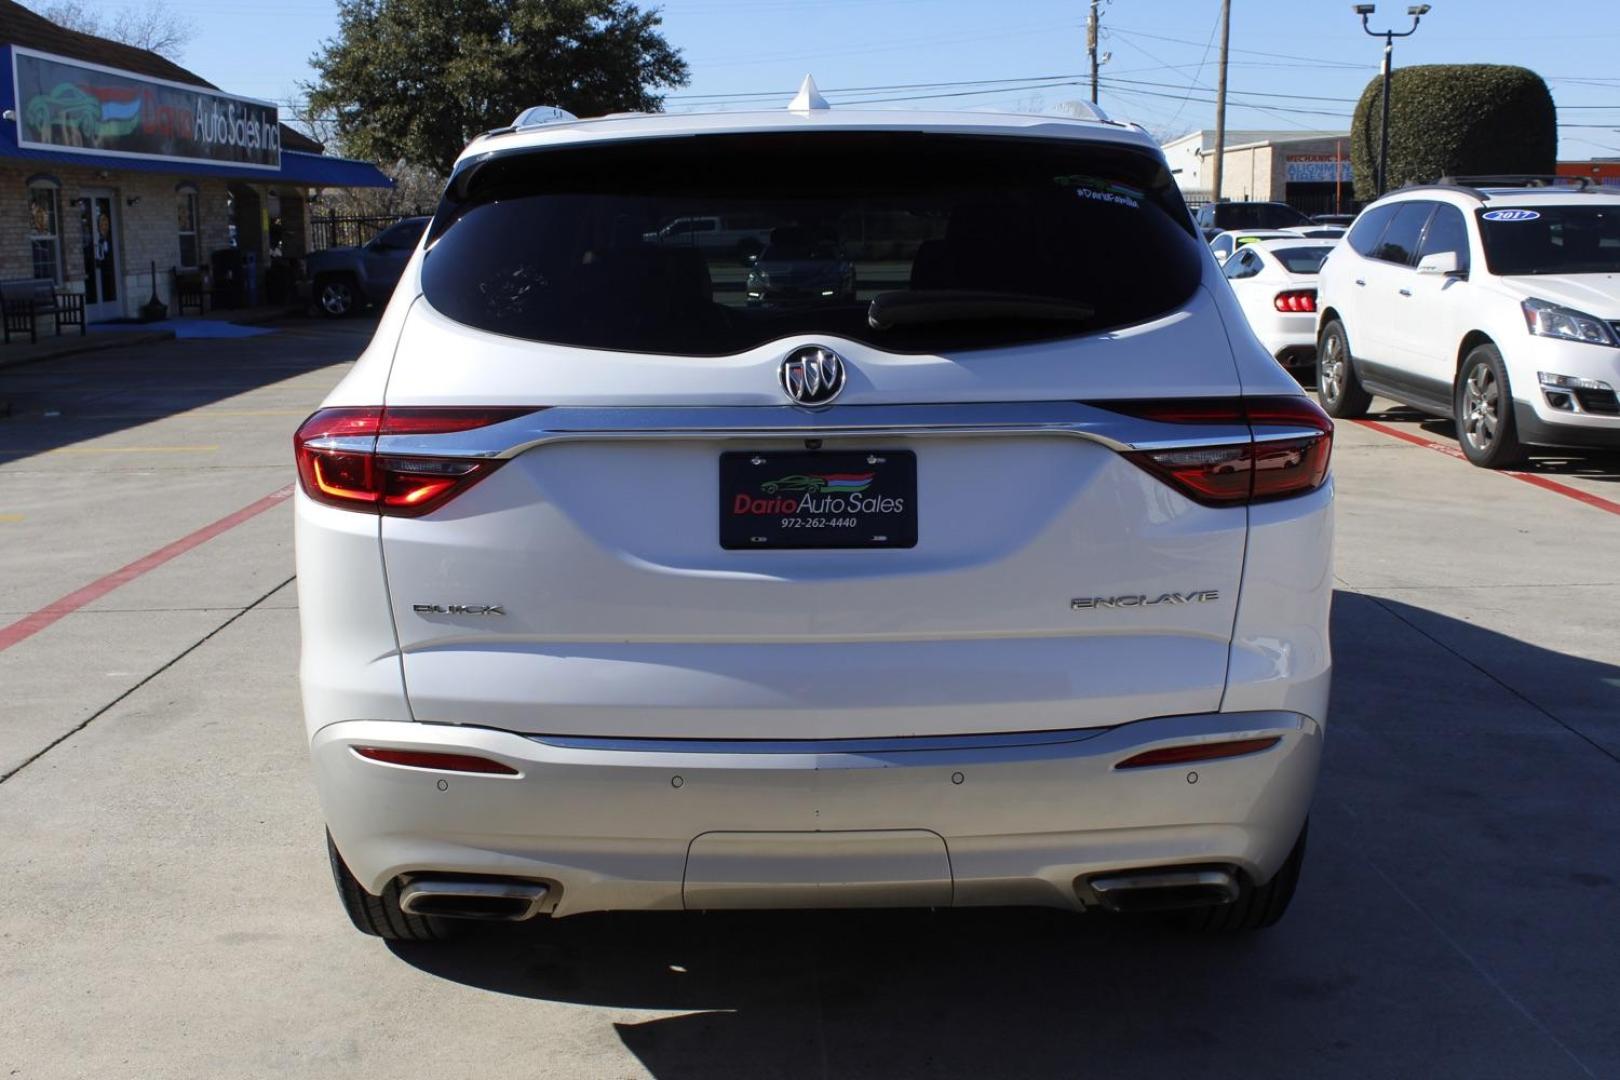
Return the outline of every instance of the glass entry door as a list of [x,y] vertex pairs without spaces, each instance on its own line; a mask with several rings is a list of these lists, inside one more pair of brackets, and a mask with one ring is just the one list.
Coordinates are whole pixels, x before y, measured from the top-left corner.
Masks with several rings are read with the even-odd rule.
[[124,314],[121,291],[120,258],[117,223],[115,217],[117,201],[114,193],[85,191],[77,201],[80,218],[83,253],[85,306],[87,320],[96,321],[117,318]]

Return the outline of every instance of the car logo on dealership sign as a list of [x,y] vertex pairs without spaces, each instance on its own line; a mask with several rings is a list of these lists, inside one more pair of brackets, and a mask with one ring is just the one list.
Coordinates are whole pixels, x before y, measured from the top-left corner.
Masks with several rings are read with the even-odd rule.
[[795,350],[783,361],[779,375],[783,390],[794,403],[802,406],[817,407],[831,403],[843,389],[845,382],[845,369],[841,357],[831,350],[820,346],[807,346]]

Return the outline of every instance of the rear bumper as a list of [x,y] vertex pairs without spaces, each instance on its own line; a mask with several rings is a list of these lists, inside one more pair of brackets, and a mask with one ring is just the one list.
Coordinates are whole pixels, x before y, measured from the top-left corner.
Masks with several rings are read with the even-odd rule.
[[[339,850],[359,881],[376,893],[397,875],[431,871],[516,876],[550,883],[557,916],[593,910],[798,906],[1023,904],[1081,908],[1088,899],[1075,880],[1108,871],[1187,864],[1232,866],[1256,881],[1269,880],[1287,856],[1306,816],[1320,757],[1322,726],[1309,716],[1279,711],[1156,718],[1110,728],[1016,735],[778,743],[529,737],[491,729],[383,721],[352,721],[325,725],[313,737],[312,753],[323,810]],[[1118,761],[1156,746],[1265,736],[1281,740],[1267,751],[1195,764],[1116,770]],[[358,745],[477,754],[503,762],[520,775],[488,776],[401,767],[361,758],[350,749]]]

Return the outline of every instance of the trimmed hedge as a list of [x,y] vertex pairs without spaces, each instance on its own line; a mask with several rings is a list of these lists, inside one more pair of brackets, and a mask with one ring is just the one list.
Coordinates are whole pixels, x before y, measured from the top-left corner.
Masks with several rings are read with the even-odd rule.
[[[1430,182],[1444,175],[1551,174],[1555,171],[1557,143],[1556,115],[1552,97],[1541,77],[1527,68],[1505,65],[1459,64],[1409,66],[1393,71],[1390,101],[1390,138],[1387,189],[1392,191],[1406,184]],[[1351,157],[1357,199],[1374,199],[1381,124],[1381,76],[1375,76],[1365,89],[1355,109],[1351,129]]]

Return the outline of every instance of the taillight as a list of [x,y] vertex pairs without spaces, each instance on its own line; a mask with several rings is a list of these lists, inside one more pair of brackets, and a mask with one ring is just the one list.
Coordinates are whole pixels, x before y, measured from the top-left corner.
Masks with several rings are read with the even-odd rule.
[[1281,741],[1279,737],[1263,737],[1251,739],[1200,743],[1166,747],[1140,753],[1117,763],[1114,769],[1127,769],[1196,762],[1241,756],[1267,750]]
[[1164,423],[1216,425],[1248,425],[1250,437],[1242,441],[1222,439],[1203,444],[1127,452],[1125,457],[1197,502],[1212,506],[1230,506],[1300,495],[1318,489],[1326,480],[1331,453],[1333,423],[1311,399],[1301,396],[1163,400],[1095,403],[1098,407]]
[[1292,290],[1279,293],[1274,297],[1274,306],[1279,312],[1300,313],[1314,313],[1316,309],[1316,300],[1317,294],[1315,290]]
[[506,421],[536,411],[531,408],[411,408],[345,407],[320,410],[307,419],[294,435],[294,449],[301,485],[307,496],[329,505],[393,516],[418,516],[433,511],[495,470],[501,460],[471,460],[423,455],[378,454],[378,436],[399,435],[423,436],[454,433]]

